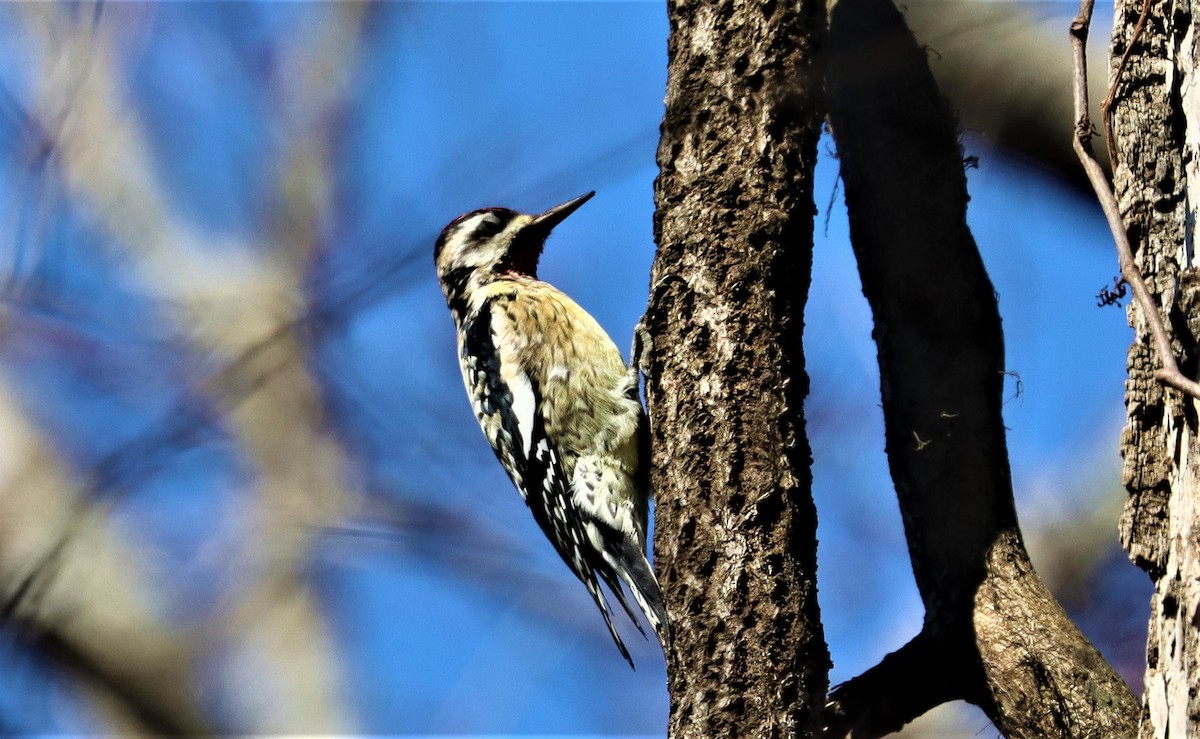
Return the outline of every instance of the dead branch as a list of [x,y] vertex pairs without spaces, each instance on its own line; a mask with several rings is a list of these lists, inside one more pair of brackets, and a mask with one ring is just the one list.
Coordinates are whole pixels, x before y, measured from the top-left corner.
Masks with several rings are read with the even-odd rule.
[[[1106,218],[1116,246],[1121,274],[1129,285],[1145,319],[1156,348],[1161,367],[1155,373],[1156,380],[1200,400],[1200,383],[1185,377],[1179,369],[1171,342],[1158,308],[1137,264],[1120,212],[1120,207],[1101,165],[1097,160],[1091,144],[1094,129],[1090,119],[1087,80],[1086,46],[1095,0],[1081,0],[1079,15],[1073,21],[1070,27],[1073,55],[1074,81],[1074,100],[1076,119],[1073,147],[1095,192]],[[1124,54],[1104,105],[1104,118],[1111,152],[1110,111],[1130,49],[1143,27],[1149,4],[1147,0],[1132,39]],[[1115,168],[1115,151],[1111,156]]]

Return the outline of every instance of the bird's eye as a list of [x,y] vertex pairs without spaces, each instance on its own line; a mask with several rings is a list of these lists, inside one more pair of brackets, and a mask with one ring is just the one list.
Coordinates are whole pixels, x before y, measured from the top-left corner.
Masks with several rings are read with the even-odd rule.
[[500,233],[503,229],[503,223],[495,215],[489,215],[481,219],[474,229],[472,233],[473,238],[477,240],[489,239]]

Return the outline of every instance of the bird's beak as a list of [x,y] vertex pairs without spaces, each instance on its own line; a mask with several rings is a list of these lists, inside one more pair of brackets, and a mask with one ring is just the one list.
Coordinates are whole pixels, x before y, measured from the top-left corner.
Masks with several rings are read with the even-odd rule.
[[529,225],[530,226],[547,235],[555,227],[596,194],[592,191],[581,196],[558,205],[537,216]]

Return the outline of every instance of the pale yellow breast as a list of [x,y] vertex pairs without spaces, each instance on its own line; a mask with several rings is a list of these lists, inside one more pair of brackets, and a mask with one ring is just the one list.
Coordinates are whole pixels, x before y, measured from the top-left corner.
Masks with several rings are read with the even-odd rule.
[[616,346],[595,320],[570,298],[548,284],[530,280],[522,282],[519,291],[510,281],[501,281],[488,288],[494,298],[492,320],[499,338],[501,362],[506,371],[527,373],[542,395],[540,409],[548,434],[576,452],[622,452],[633,441],[640,406],[628,397],[629,384],[624,363]]

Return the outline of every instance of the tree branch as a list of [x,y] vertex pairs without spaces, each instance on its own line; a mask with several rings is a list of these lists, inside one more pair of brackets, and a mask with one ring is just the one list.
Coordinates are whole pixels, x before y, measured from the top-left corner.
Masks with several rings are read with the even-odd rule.
[[[830,19],[831,62],[828,83],[832,127],[840,155],[853,245],[866,295],[874,316],[889,463],[901,509],[918,589],[926,608],[925,631],[906,648],[834,693],[835,709],[843,716],[830,728],[856,737],[876,736],[917,715],[937,699],[961,698],[979,704],[1006,737],[1126,736],[1135,728],[1139,707],[1126,686],[1067,617],[1032,569],[1017,526],[1003,420],[1004,343],[995,293],[966,222],[967,190],[955,119],[932,79],[924,50],[916,44],[895,7],[885,0],[840,0]],[[865,698],[900,683],[914,665],[938,663],[881,706]]]
[[[134,543],[109,521],[102,506],[81,507],[60,461],[19,408],[16,394],[0,381],[0,438],[4,438],[5,464],[0,466],[0,602],[13,605],[0,619],[81,682],[87,694],[103,703],[108,713],[120,721],[112,730],[203,735],[213,731],[196,696],[199,659],[189,633],[171,627],[150,604],[156,585],[139,566]],[[12,592],[37,567],[35,597],[13,598]],[[71,547],[66,546],[65,530],[70,530]]]
[[[1136,26],[1122,55],[1105,97],[1101,104],[1101,110],[1104,126],[1104,132],[1111,170],[1116,166],[1116,155],[1111,122],[1111,112],[1132,50],[1144,31],[1152,0],[1144,0]],[[1077,84],[1081,75],[1085,86],[1083,102],[1085,111],[1089,109],[1087,87],[1088,83],[1086,69],[1086,39],[1090,23],[1092,9],[1090,3],[1086,10],[1087,19],[1082,28],[1082,41],[1085,65],[1073,64],[1073,74]],[[1082,6],[1080,13],[1072,24],[1072,35],[1074,36],[1075,23],[1083,18],[1084,10]],[[1075,106],[1079,104],[1078,96],[1075,98]]]
[[[1155,373],[1156,380],[1200,400],[1200,383],[1185,377],[1179,369],[1171,342],[1158,308],[1137,264],[1120,212],[1119,204],[1104,172],[1094,153],[1091,143],[1093,129],[1088,110],[1086,46],[1095,0],[1081,0],[1079,13],[1070,26],[1073,55],[1074,79],[1074,99],[1076,120],[1073,146],[1103,210],[1115,243],[1122,277],[1130,286],[1134,297],[1142,311],[1155,344],[1161,367]],[[1111,160],[1116,163],[1111,134],[1110,112],[1130,50],[1143,29],[1149,5],[1147,0],[1132,37],[1121,59],[1108,96],[1102,106]]]
[[[970,686],[979,685],[981,678],[971,642],[961,638],[961,632],[937,632],[926,629],[898,650],[864,673],[834,688],[829,697],[825,715],[824,735],[855,738],[877,737],[898,731],[905,725],[938,705],[965,697]],[[982,702],[986,696],[976,694],[972,702]]]

